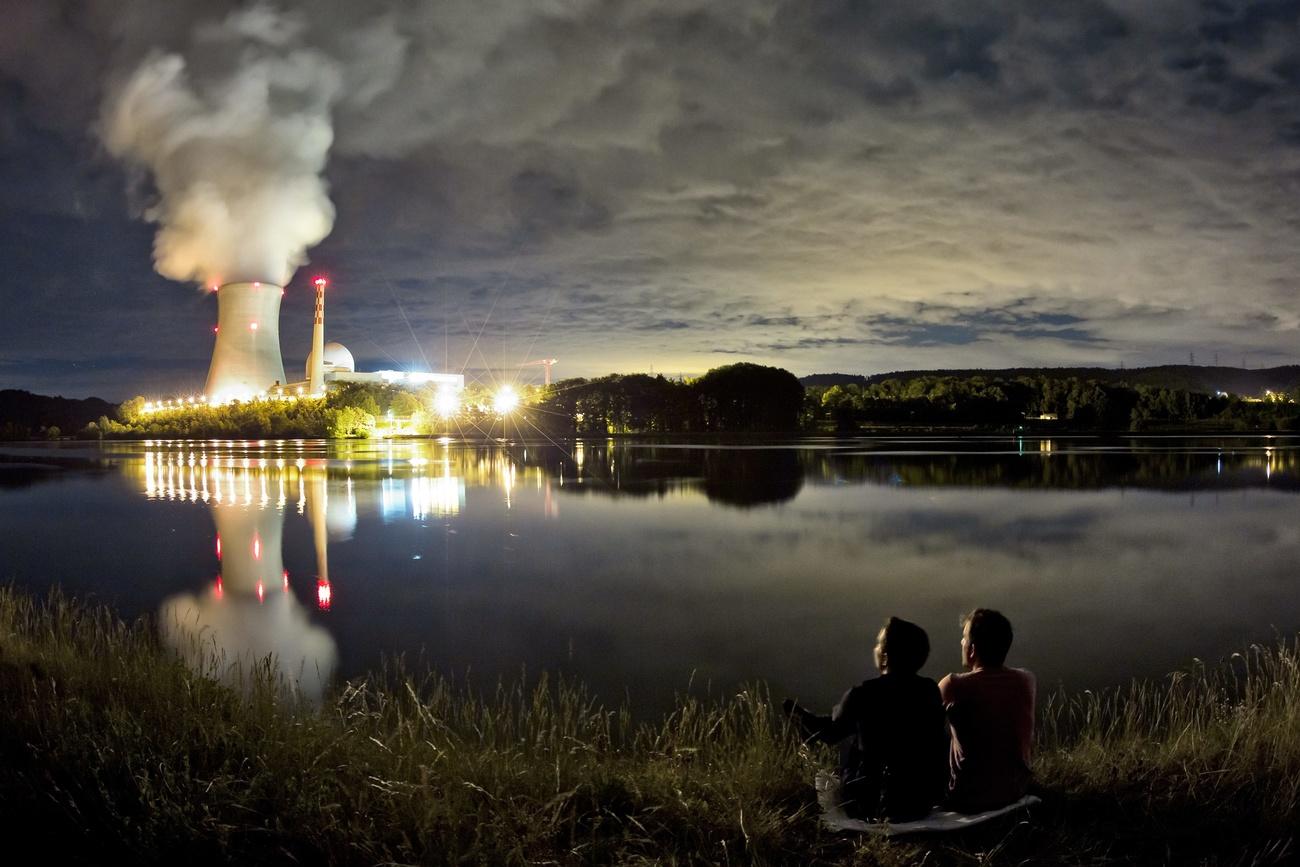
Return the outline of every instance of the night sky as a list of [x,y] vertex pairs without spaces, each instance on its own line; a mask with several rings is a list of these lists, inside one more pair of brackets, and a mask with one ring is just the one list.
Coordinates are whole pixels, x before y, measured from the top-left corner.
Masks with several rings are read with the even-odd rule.
[[[0,0],[0,387],[114,399],[202,388],[217,306],[194,280],[168,280],[154,271],[155,221],[179,213],[143,153],[166,136],[111,141],[117,100],[142,67],[171,61],[200,102],[229,97],[228,83],[273,57],[271,88],[220,121],[265,131],[256,103],[317,150],[246,171],[266,153],[185,152],[181,183],[241,184],[319,159],[325,236],[290,283],[280,323],[286,369],[300,369],[310,339],[311,276],[330,275],[326,338],[346,343],[364,367],[503,368],[554,355],[557,377],[638,371],[693,374],[736,360],[780,365],[798,373],[1015,365],[1208,363],[1294,364],[1300,353],[1300,2],[821,2],[806,0],[327,2],[274,6],[209,2]],[[316,174],[308,170],[298,190],[311,194]],[[289,185],[262,183],[272,199]]]

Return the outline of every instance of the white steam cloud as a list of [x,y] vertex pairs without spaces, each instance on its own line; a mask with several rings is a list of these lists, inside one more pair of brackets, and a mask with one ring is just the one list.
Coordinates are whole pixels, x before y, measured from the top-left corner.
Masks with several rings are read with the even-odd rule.
[[241,280],[262,280],[283,285],[306,259],[306,251],[330,234],[335,215],[322,174],[334,136],[331,111],[343,87],[343,74],[337,61],[303,44],[303,26],[297,19],[258,6],[197,29],[188,55],[153,53],[109,94],[102,131],[110,153],[151,175],[157,198],[144,217],[159,225],[154,248],[156,268],[161,275],[179,281],[195,280],[213,284]]

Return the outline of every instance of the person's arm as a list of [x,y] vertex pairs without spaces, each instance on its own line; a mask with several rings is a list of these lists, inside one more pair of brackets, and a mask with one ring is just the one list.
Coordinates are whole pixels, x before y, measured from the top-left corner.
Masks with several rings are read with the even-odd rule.
[[938,686],[940,697],[945,713],[951,718],[955,706],[960,703],[960,693],[962,685],[962,679],[957,675],[951,673],[946,675],[939,681]]
[[834,744],[855,733],[857,722],[855,707],[857,703],[854,689],[850,689],[834,708],[829,716],[815,714],[787,699],[784,705],[787,711],[799,725],[808,740],[818,739],[828,744]]

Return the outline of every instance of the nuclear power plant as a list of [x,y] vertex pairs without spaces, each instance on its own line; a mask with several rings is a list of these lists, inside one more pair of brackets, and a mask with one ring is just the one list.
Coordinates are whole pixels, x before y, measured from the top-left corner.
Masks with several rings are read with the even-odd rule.
[[311,345],[302,380],[287,381],[280,348],[279,315],[284,288],[268,282],[239,282],[222,285],[216,291],[218,302],[218,320],[215,343],[204,394],[207,403],[216,404],[272,397],[323,396],[332,383],[355,382],[415,386],[433,384],[460,392],[464,386],[464,377],[460,374],[382,370],[367,372],[356,371],[352,354],[340,342],[325,343],[324,334],[325,278],[314,280],[315,304]]
[[204,392],[209,402],[224,403],[233,400],[247,400],[285,381],[278,330],[279,314],[283,288],[274,284],[258,282],[239,282],[223,285],[218,290],[218,319],[214,349]]

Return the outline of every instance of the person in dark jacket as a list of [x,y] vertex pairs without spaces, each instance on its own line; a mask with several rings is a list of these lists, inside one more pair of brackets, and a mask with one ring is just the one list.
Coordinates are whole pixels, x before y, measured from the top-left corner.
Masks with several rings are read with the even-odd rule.
[[847,691],[828,717],[814,714],[787,698],[782,705],[809,738],[841,746],[839,770],[846,811],[857,817],[906,821],[922,817],[941,801],[947,789],[949,736],[939,689],[933,680],[917,674],[929,655],[929,641],[924,629],[913,623],[892,616],[880,631],[874,653],[881,676],[867,680]]

